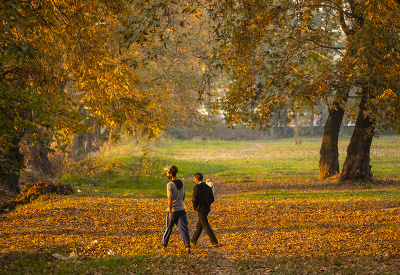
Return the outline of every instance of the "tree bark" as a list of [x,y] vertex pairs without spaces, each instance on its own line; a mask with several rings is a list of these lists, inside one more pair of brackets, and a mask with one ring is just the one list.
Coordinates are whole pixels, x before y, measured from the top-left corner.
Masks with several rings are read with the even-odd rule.
[[[3,156],[6,160],[16,164],[16,165],[24,163],[23,162],[23,155],[20,151],[20,147],[19,144],[23,136],[19,136],[15,135],[11,141],[11,144],[5,155]],[[19,185],[19,180],[20,176],[19,172],[17,172],[3,179],[0,179],[0,185],[4,187],[7,190],[15,194],[19,194],[21,191],[21,189]]]
[[29,137],[29,133],[25,133],[24,140],[22,148],[24,157],[24,162],[27,169],[31,169],[34,172],[39,174],[53,177],[55,175],[54,166],[50,161],[48,155],[48,148],[50,148],[51,142],[48,138],[44,138],[43,141],[45,143],[38,143],[34,144]]
[[295,123],[294,132],[295,130],[294,135],[295,143],[296,145],[300,145],[301,144],[301,140],[299,132],[298,119],[298,115],[296,112],[296,116],[294,118],[294,125]]
[[274,131],[274,124],[271,128],[270,126],[270,135],[271,139],[274,139],[275,136]]
[[311,114],[310,125],[310,134],[312,138],[314,135],[314,113],[312,110]]
[[340,127],[343,119],[344,113],[341,102],[347,102],[349,90],[337,93],[333,105],[329,108],[329,112],[327,120],[324,128],[324,132],[321,146],[320,150],[319,173],[319,178],[322,179],[328,178],[339,174],[339,166],[338,139],[340,131]]
[[364,116],[364,113],[366,101],[366,93],[367,92],[363,91],[363,96],[360,103],[360,108],[355,127],[354,131],[347,149],[347,155],[344,163],[342,172],[339,179],[339,182],[348,181],[368,181],[372,179],[372,176],[370,162],[370,150],[373,138],[373,122],[368,116]]
[[287,128],[288,130],[287,119],[287,115],[288,111],[286,106],[284,109],[283,118],[284,118],[283,122],[284,126],[283,135],[284,138],[287,138],[288,134]]

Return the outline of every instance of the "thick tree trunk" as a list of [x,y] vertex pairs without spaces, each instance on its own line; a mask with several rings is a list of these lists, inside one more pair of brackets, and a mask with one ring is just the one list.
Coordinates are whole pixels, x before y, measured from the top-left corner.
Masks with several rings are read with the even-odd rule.
[[343,166],[343,169],[339,179],[340,182],[347,181],[368,181],[372,179],[372,176],[370,162],[370,150],[373,138],[372,130],[373,123],[368,116],[364,117],[365,99],[364,95],[360,104],[360,108],[355,127],[354,131],[347,149],[347,156]]
[[26,166],[31,168],[32,170],[41,174],[50,176],[54,176],[54,168],[48,157],[48,152],[46,146],[46,145],[39,144],[37,145],[31,145],[29,149],[29,153],[25,155],[25,160]]
[[80,134],[77,135],[72,137],[72,141],[70,146],[68,150],[70,153],[69,157],[73,160],[76,161],[80,160],[80,159],[83,154],[83,140]]
[[341,102],[346,102],[348,98],[348,91],[337,94],[333,106],[329,107],[329,112],[327,120],[324,129],[324,133],[320,150],[319,173],[319,178],[322,179],[331,177],[335,175],[339,174],[339,161],[338,144],[338,140],[340,129],[344,114],[344,110],[341,106]]
[[48,150],[47,150],[50,146],[51,141],[47,138],[44,143],[33,144],[29,137],[29,133],[26,133],[24,139],[24,146],[22,146],[24,156],[24,160],[26,168],[31,170],[36,173],[49,176],[54,176],[55,173],[53,164],[50,161],[48,157]]
[[[11,141],[11,145],[8,150],[6,154],[3,156],[6,160],[16,164],[22,164],[23,162],[23,156],[20,151],[20,147],[19,144],[22,138],[18,136],[15,136]],[[6,189],[7,190],[12,192],[16,194],[20,193],[21,190],[19,184],[19,180],[20,176],[19,171],[18,173],[14,173],[11,175],[3,179],[0,179],[0,185]]]
[[82,159],[88,155],[89,153],[94,152],[100,149],[101,143],[101,132],[100,134],[101,129],[98,127],[97,131],[98,129],[98,132],[86,132],[73,137],[72,140],[72,144],[70,147],[71,154],[71,158],[76,161],[78,161]]
[[339,173],[339,163],[338,156],[339,158],[338,147],[338,139],[340,128],[344,114],[344,110],[341,108],[331,108],[324,128],[324,133],[320,150],[319,173],[319,178],[322,179],[326,178],[331,177]]

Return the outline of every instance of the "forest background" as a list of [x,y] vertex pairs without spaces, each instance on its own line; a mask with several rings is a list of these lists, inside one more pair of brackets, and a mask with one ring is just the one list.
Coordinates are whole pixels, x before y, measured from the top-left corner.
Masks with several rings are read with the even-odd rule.
[[[174,0],[122,1],[28,1],[10,0],[1,2],[0,104],[0,178],[2,197],[8,201],[1,208],[10,210],[44,193],[66,194],[75,191],[69,183],[59,181],[68,176],[68,171],[87,162],[93,166],[93,154],[108,146],[108,151],[123,136],[128,135],[139,144],[145,144],[140,150],[139,165],[135,175],[138,183],[142,176],[153,176],[150,142],[169,136],[207,140],[207,134],[218,133],[216,139],[234,139],[234,135],[271,139],[291,136],[297,146],[304,146],[302,135],[321,136],[317,152],[318,178],[355,187],[380,183],[383,179],[374,175],[371,163],[372,141],[384,133],[398,134],[400,129],[399,82],[398,72],[400,54],[398,1],[268,1],[233,1],[229,0],[179,1]],[[339,148],[340,136],[345,131],[351,135],[344,154]],[[110,172],[120,165],[111,158],[105,166]],[[389,175],[385,182],[392,186],[397,184]]]

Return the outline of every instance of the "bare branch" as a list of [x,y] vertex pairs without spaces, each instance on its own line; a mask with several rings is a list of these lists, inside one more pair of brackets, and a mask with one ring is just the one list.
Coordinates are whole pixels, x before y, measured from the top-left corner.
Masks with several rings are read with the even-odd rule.
[[61,18],[66,25],[68,25],[67,18],[65,15],[56,3],[52,0],[51,1],[52,3],[54,8],[57,10],[60,15]]
[[206,11],[210,13],[211,11],[208,7],[199,1],[198,0],[194,0],[194,2],[195,2],[206,10],[208,10]]
[[11,73],[17,69],[18,69],[16,66],[15,68],[8,70],[0,74],[0,77],[4,77],[6,74]]
[[345,47],[335,46],[324,45],[317,42],[311,39],[307,38],[302,38],[302,39],[313,43],[319,46],[320,47],[326,48],[329,49],[337,50],[341,50],[345,49]]

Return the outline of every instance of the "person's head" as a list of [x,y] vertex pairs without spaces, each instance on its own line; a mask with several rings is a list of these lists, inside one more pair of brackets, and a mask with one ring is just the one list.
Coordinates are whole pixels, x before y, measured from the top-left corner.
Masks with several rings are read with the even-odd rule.
[[203,180],[203,175],[201,173],[197,173],[195,174],[194,175],[194,179],[196,183],[196,184],[202,182]]
[[177,172],[178,174],[178,168],[174,165],[172,165],[163,169],[166,170],[167,174],[167,176],[169,179],[173,179],[171,178],[176,177]]

